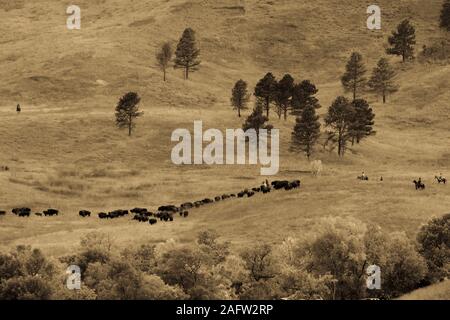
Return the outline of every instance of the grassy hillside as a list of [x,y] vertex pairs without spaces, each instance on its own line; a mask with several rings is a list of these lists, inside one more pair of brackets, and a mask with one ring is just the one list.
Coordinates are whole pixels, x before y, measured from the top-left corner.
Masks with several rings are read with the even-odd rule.
[[447,300],[450,295],[450,282],[449,280],[433,285],[429,287],[419,289],[412,292],[399,298],[399,300]]
[[[378,1],[383,13],[382,31],[370,31],[365,28],[367,1],[333,0],[321,1],[157,0],[79,0],[82,11],[82,30],[69,32],[65,27],[67,1],[41,0],[36,2],[8,1],[0,3],[0,19],[3,31],[0,35],[0,115],[2,119],[0,164],[12,168],[7,172],[0,172],[0,210],[29,205],[36,212],[52,206],[62,210],[63,216],[47,219],[35,217],[25,220],[10,215],[0,218],[0,246],[8,247],[19,243],[34,244],[53,254],[62,254],[76,246],[81,235],[96,229],[110,232],[124,245],[140,240],[159,241],[172,237],[191,240],[200,228],[215,228],[236,246],[258,240],[274,242],[312,227],[318,217],[349,216],[376,223],[389,230],[404,230],[412,237],[422,223],[449,210],[450,188],[436,185],[432,178],[440,172],[450,174],[449,130],[450,66],[422,65],[417,62],[402,65],[399,58],[389,58],[399,73],[400,90],[384,106],[376,96],[366,95],[375,109],[377,135],[350,149],[345,159],[319,149],[314,158],[323,160],[325,169],[322,176],[315,178],[308,173],[309,165],[303,156],[287,152],[294,119],[277,121],[274,114],[271,122],[281,130],[281,168],[277,178],[302,179],[303,187],[298,191],[273,193],[268,196],[222,203],[192,211],[188,219],[178,219],[172,224],[159,224],[151,228],[128,220],[106,221],[77,218],[78,209],[95,211],[145,206],[151,209],[163,204],[197,200],[258,185],[262,180],[257,166],[175,166],[170,162],[171,132],[178,127],[192,129],[194,120],[203,120],[205,128],[239,128],[243,122],[230,110],[229,95],[234,82],[242,77],[252,86],[269,70],[279,77],[288,71],[298,80],[309,78],[318,86],[322,115],[336,96],[343,93],[339,81],[348,55],[354,50],[361,51],[370,70],[383,53],[387,37],[399,21],[410,16],[417,29],[417,49],[441,35],[437,23],[441,0]],[[171,40],[175,44],[184,29],[189,26],[196,30],[201,50],[202,67],[189,81],[183,81],[180,70],[169,70],[168,81],[163,84],[161,72],[155,67],[154,54],[161,42]],[[114,127],[114,107],[119,97],[129,90],[136,90],[142,97],[143,118],[139,119],[136,132],[131,138]],[[427,182],[427,190],[418,194],[410,181],[420,176]],[[373,180],[362,185],[355,178],[363,169]],[[21,102],[23,114],[15,115],[15,105]]]

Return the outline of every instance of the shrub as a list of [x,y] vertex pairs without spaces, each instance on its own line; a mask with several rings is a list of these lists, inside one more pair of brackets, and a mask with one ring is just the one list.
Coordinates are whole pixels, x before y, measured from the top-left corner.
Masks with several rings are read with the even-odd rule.
[[429,269],[428,281],[433,282],[450,276],[450,214],[447,214],[442,217],[433,219],[421,228],[418,234],[417,238],[419,245],[419,252],[425,259]]

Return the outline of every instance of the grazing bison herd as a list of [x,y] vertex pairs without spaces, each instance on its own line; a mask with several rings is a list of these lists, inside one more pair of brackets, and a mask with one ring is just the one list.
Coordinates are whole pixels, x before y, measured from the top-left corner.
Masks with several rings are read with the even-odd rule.
[[[283,181],[274,181],[270,184],[266,181],[261,186],[250,189],[245,189],[235,194],[225,194],[212,198],[207,198],[197,201],[184,203],[179,206],[171,205],[166,205],[160,206],[156,212],[149,211],[145,208],[136,208],[129,210],[120,209],[109,212],[101,212],[97,214],[99,219],[114,219],[127,216],[133,214],[132,220],[153,225],[159,221],[170,222],[174,221],[174,217],[177,213],[181,218],[186,218],[190,215],[188,210],[229,199],[246,197],[250,198],[259,193],[267,194],[274,190],[291,190],[300,188],[300,180],[289,181],[285,180]],[[31,213],[31,208],[13,208],[12,213],[20,217],[30,217]],[[60,212],[55,209],[49,209],[44,211],[35,213],[36,216],[57,216]],[[91,216],[91,212],[87,210],[80,210],[79,217],[86,218]],[[6,214],[6,211],[0,211],[0,216]]]

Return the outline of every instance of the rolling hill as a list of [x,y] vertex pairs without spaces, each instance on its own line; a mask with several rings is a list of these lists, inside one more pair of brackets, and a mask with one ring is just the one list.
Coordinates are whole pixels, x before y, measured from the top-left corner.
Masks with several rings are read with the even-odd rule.
[[[343,94],[339,80],[349,54],[356,49],[362,53],[370,70],[383,55],[387,37],[402,19],[411,18],[417,30],[417,49],[445,35],[438,30],[439,0],[378,1],[383,13],[382,31],[370,31],[365,28],[367,1],[333,0],[304,1],[234,0],[79,0],[82,11],[82,30],[72,31],[65,28],[67,1],[41,0],[36,2],[4,1],[0,4],[0,22],[3,30],[0,36],[0,115],[2,119],[0,164],[10,167],[9,172],[0,172],[0,210],[26,205],[38,211],[51,207],[61,209],[63,216],[46,219],[35,217],[25,220],[10,215],[0,218],[0,246],[9,247],[21,243],[37,246],[52,254],[61,255],[77,246],[80,236],[94,229],[112,233],[124,246],[135,241],[162,241],[169,238],[192,239],[201,228],[215,228],[236,246],[260,240],[276,242],[312,227],[319,216],[351,216],[366,222],[374,222],[391,231],[404,231],[413,237],[420,225],[432,217],[449,212],[450,190],[433,182],[434,174],[450,172],[449,130],[450,66],[414,62],[403,65],[397,57],[389,58],[397,70],[400,89],[384,106],[376,96],[366,94],[376,113],[376,135],[351,149],[343,160],[320,148],[314,157],[323,161],[325,170],[319,178],[309,175],[309,163],[303,156],[288,152],[294,119],[279,120],[273,115],[270,122],[281,130],[281,167],[277,178],[302,179],[302,190],[226,202],[192,211],[188,219],[150,227],[127,220],[101,221],[95,218],[81,220],[76,213],[81,209],[99,211],[140,206],[154,208],[160,205],[201,199],[258,185],[262,180],[257,166],[174,166],[170,160],[170,135],[175,128],[192,128],[194,120],[203,120],[205,128],[239,128],[242,124],[229,105],[230,91],[235,81],[243,77],[252,87],[269,70],[279,78],[290,72],[297,80],[310,79],[318,86],[322,115],[336,96]],[[197,31],[202,63],[200,70],[185,82],[179,70],[170,70],[165,84],[153,58],[158,47],[166,39],[175,43],[187,26]],[[143,115],[132,138],[114,127],[114,108],[120,96],[133,89],[141,95]],[[420,194],[414,190],[411,180],[421,176],[429,187]],[[355,178],[363,169],[373,180],[362,185]],[[17,102],[24,108],[21,115],[14,113]]]

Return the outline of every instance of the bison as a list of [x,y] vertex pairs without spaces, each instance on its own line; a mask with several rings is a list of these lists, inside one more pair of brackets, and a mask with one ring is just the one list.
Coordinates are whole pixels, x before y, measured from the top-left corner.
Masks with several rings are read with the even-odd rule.
[[99,214],[98,212],[98,217],[101,219],[108,219],[109,217],[109,215],[108,214],[104,212],[100,212]]
[[13,210],[12,208],[12,213],[20,217],[29,217],[31,212],[31,209],[29,208],[14,208]]
[[190,202],[186,202],[186,203],[181,204],[180,208],[183,209],[190,209],[194,207],[194,204]]
[[175,212],[178,212],[179,210],[179,208],[173,205],[164,205],[166,206],[160,206],[158,209],[158,211]]
[[54,216],[59,214],[59,211],[55,209],[50,209],[43,211],[45,217],[46,216]]
[[80,216],[84,218],[85,217],[90,217],[91,213],[91,212],[86,210],[83,210],[79,211],[79,216]]
[[279,190],[285,188],[289,186],[289,182],[285,180],[283,181],[274,181],[271,183],[272,187],[276,190]]

